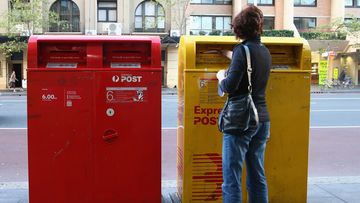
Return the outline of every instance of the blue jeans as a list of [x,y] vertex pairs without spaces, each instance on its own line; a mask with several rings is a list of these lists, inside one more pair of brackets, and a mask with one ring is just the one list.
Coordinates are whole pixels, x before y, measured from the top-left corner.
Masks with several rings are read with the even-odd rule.
[[222,157],[223,171],[223,179],[224,181],[222,187],[223,199],[223,203],[242,203],[242,186],[241,179],[244,160],[246,161],[247,177],[247,189],[249,197],[249,203],[268,203],[268,192],[264,168],[264,155],[267,141],[270,135],[270,122],[260,122],[257,128],[245,131],[243,135],[236,135],[224,134],[223,139]]

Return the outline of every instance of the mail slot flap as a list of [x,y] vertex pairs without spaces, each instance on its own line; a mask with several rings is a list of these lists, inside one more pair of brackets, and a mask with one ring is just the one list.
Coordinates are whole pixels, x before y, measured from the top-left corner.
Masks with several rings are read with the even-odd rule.
[[86,43],[39,43],[38,46],[39,47],[38,62],[39,67],[56,68],[71,68],[84,67],[86,64],[86,58],[87,54],[86,49]]
[[301,59],[302,50],[302,46],[298,45],[266,45],[266,46],[269,50],[271,54],[272,60],[272,65],[275,66],[284,66],[295,67],[295,66],[299,68],[299,64]]
[[161,54],[160,37],[156,36],[99,36],[77,35],[33,35],[29,38],[28,47],[28,69],[49,68],[84,68],[88,69],[111,68],[136,68],[140,67],[161,70]]
[[[183,44],[179,51],[179,56],[187,60],[183,61],[185,69],[202,69],[213,68],[220,69],[225,68],[229,65],[230,61],[219,53],[219,50],[225,49],[229,50],[233,50],[234,46],[240,42],[232,36],[183,36],[181,42]],[[262,37],[261,41],[270,51],[272,58],[272,68],[277,69],[300,70],[308,70],[311,66],[311,59],[310,48],[305,39],[294,37]]]
[[136,42],[128,41],[119,41],[121,42],[104,43],[103,48],[103,53],[104,67],[119,68],[139,68],[142,66],[151,65],[151,41],[146,41],[142,42],[140,41]]
[[198,64],[207,63],[214,64],[218,64],[229,63],[230,61],[229,59],[222,55],[220,51],[223,50],[233,50],[235,44],[207,44],[197,43],[196,46],[196,63]]
[[[224,64],[228,64],[231,62],[228,58],[221,54],[220,50],[232,50],[236,44],[218,44],[220,43],[212,44],[206,44],[199,42],[201,43],[196,43],[196,68],[212,68],[219,65]],[[277,69],[279,68],[284,69],[298,69],[300,64],[301,57],[302,51],[302,45],[273,45],[271,44],[266,46],[269,50],[271,54],[273,67]]]

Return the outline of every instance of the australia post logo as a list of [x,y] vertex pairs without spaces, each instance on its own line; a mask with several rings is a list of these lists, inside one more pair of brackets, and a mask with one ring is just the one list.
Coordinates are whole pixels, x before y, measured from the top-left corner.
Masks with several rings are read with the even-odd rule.
[[142,78],[142,76],[135,75],[129,74],[123,74],[125,75],[117,76],[119,75],[115,75],[112,77],[112,81],[115,83],[121,82],[122,83],[137,83],[141,82]]

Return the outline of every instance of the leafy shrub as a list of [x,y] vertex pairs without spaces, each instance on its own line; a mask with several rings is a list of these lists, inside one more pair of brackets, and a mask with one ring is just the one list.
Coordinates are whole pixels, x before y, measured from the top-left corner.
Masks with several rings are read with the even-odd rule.
[[346,38],[346,33],[340,32],[304,32],[300,33],[300,36],[308,40],[345,40]]
[[220,36],[222,32],[219,30],[214,30],[210,32],[209,35],[214,36]]
[[261,36],[272,37],[292,37],[294,36],[294,32],[291,30],[264,30],[263,35]]
[[199,31],[199,35],[206,35],[206,32],[204,31]]
[[223,34],[223,36],[234,36],[235,34],[231,31],[225,31]]

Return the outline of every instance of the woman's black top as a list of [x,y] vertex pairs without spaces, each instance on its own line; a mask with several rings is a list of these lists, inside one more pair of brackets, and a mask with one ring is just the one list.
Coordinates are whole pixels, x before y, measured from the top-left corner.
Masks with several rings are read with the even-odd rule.
[[269,114],[266,103],[265,94],[266,87],[269,76],[271,64],[271,56],[269,51],[260,41],[260,36],[259,38],[246,40],[239,44],[234,47],[233,51],[232,60],[227,73],[227,77],[220,82],[220,87],[224,92],[229,93],[229,97],[237,96],[239,95],[248,93],[248,82],[247,67],[246,54],[244,48],[241,44],[245,44],[249,47],[251,58],[251,63],[253,72],[251,76],[252,80],[252,96],[256,107],[258,111],[259,121],[262,122],[270,121]]

